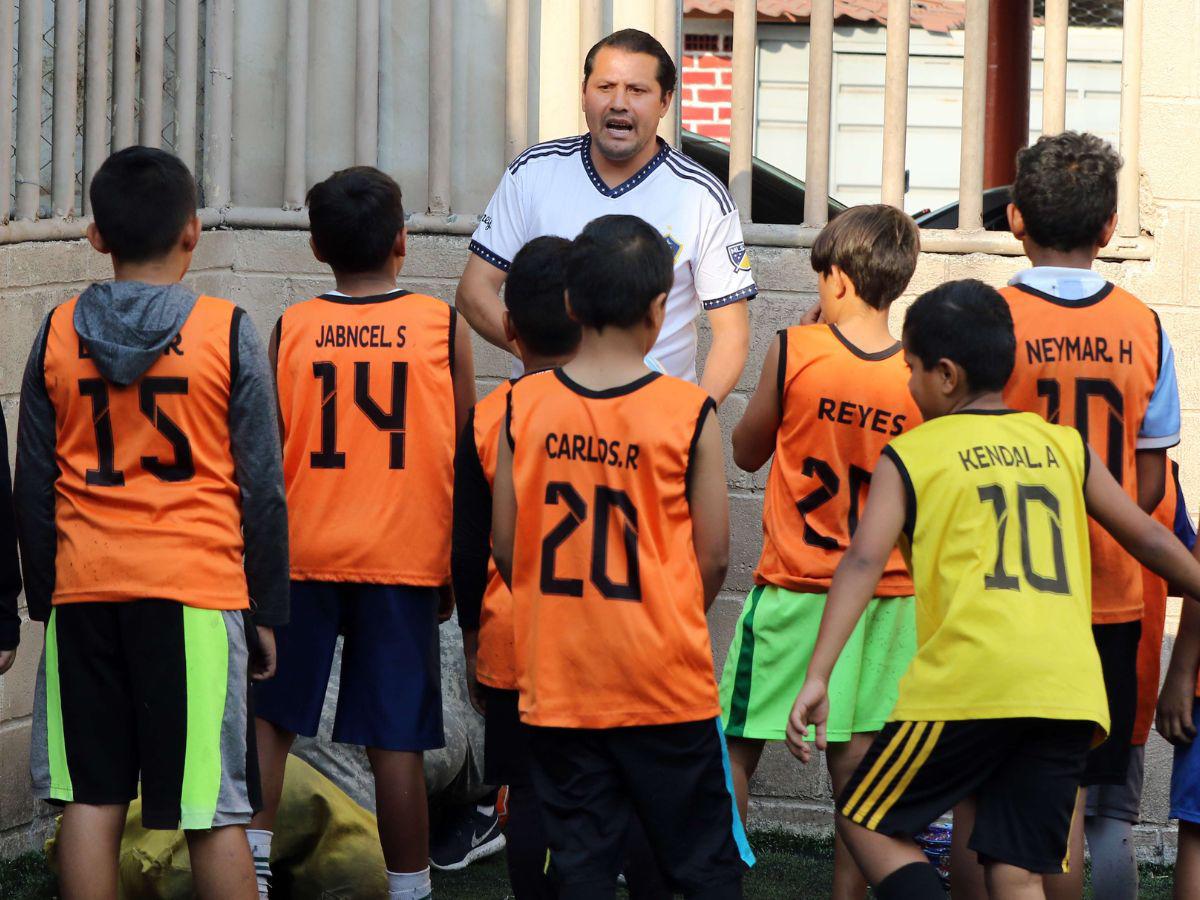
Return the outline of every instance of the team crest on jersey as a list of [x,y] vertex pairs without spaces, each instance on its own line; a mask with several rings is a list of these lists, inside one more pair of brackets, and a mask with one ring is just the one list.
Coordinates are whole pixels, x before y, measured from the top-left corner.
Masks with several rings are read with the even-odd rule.
[[674,239],[672,235],[669,232],[663,236],[672,254],[673,262],[677,263],[682,250],[682,245]]
[[743,271],[750,272],[750,259],[744,243],[740,241],[726,246],[726,250],[735,272]]

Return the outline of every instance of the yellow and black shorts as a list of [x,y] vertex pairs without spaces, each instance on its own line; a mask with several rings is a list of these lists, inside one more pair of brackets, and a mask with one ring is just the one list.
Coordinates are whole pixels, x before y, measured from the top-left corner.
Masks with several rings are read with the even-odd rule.
[[975,797],[978,812],[969,845],[984,861],[993,860],[1043,874],[1068,871],[1068,838],[1078,790],[1095,728],[1094,723],[1031,718],[935,722],[895,721],[884,726],[838,800],[839,813],[851,822],[886,835],[916,835],[965,798]]

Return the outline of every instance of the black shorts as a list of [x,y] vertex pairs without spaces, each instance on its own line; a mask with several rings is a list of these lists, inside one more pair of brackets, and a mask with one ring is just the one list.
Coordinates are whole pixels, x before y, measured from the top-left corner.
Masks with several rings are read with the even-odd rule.
[[720,724],[716,719],[688,723],[595,730],[529,727],[533,783],[542,805],[552,864],[562,886],[562,898],[612,897],[623,860],[631,817],[636,815],[643,825],[656,860],[668,881],[688,898],[741,899],[741,878],[753,859],[734,806]]
[[528,727],[520,722],[518,708],[519,692],[515,690],[504,690],[481,685],[485,700],[484,731],[484,782],[490,785],[524,786],[530,783],[530,753]]
[[1090,722],[1027,718],[937,722],[889,722],[878,735],[838,800],[839,814],[880,834],[915,836],[966,797],[976,797],[977,814],[969,845],[984,860],[995,860],[1038,873],[1066,872],[1069,831],[1086,757],[1097,726]]
[[1100,785],[1124,785],[1128,777],[1130,753],[1138,701],[1137,668],[1138,649],[1141,633],[1141,621],[1124,623],[1093,625],[1093,634],[1101,662],[1110,715],[1110,726],[1107,739],[1089,753],[1082,782],[1083,786]]
[[52,803],[77,802],[92,805],[127,805],[141,790],[143,826],[149,829],[200,830],[247,823],[262,805],[248,686],[248,658],[258,639],[244,612],[192,608],[175,601],[145,599],[122,602],[85,602],[55,606],[49,619],[35,694],[31,766],[35,795]]

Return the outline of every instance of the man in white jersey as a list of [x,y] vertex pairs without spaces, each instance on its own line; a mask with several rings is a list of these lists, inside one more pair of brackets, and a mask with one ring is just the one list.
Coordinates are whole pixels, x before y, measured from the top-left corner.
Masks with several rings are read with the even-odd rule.
[[648,361],[672,375],[696,381],[697,334],[695,320],[702,307],[708,313],[713,339],[700,383],[719,403],[732,390],[741,375],[748,353],[749,323],[746,302],[757,293],[737,211],[725,186],[706,169],[656,137],[657,126],[671,105],[676,83],[676,66],[660,43],[648,33],[626,28],[603,39],[590,50],[585,61],[582,100],[589,133],[535,145],[517,157],[506,170],[470,243],[471,255],[457,290],[456,305],[476,331],[498,346],[506,348],[499,293],[512,257],[526,242],[538,236],[555,235],[573,239],[590,220],[606,214],[632,214],[646,220],[663,234],[675,256],[675,273],[662,330]]

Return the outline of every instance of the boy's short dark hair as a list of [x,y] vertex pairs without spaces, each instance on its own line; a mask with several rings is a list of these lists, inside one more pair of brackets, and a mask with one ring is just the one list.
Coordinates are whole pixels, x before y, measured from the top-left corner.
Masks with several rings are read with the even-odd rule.
[[405,218],[400,187],[390,176],[371,166],[356,166],[338,171],[312,187],[307,194],[311,235],[314,245],[327,264],[336,272],[351,274],[379,270],[391,253],[397,236],[404,227]]
[[1022,215],[1029,237],[1039,246],[1066,252],[1095,246],[1100,242],[1105,225],[1117,208],[1117,177],[1122,164],[1121,157],[1107,142],[1092,134],[1067,131],[1055,135],[1043,136],[1032,146],[1019,151],[1016,158],[1017,173],[1012,189],[1012,201]]
[[163,257],[174,247],[184,229],[197,213],[197,190],[195,180],[185,164],[177,157],[163,150],[142,146],[131,146],[110,155],[97,171],[90,185],[89,194],[94,222],[106,246],[116,259],[131,262],[142,262]]
[[860,298],[875,309],[884,309],[900,295],[909,283],[916,268],[920,247],[919,231],[911,216],[892,206],[877,204],[852,207],[843,211],[824,227],[817,237],[811,252],[811,265],[816,272],[828,276],[835,265],[842,270],[853,284]]
[[658,40],[646,32],[637,29],[627,28],[615,32],[603,38],[588,51],[584,64],[584,83],[586,84],[593,70],[596,54],[605,47],[611,47],[633,53],[643,53],[654,57],[657,61],[656,79],[664,96],[676,90],[677,76],[676,64],[668,52]]
[[591,221],[573,242],[568,257],[566,271],[567,291],[573,316],[584,327],[601,330],[608,326],[630,328],[641,320],[657,296],[671,290],[674,273],[672,254],[663,236],[644,220],[632,215],[606,215]]
[[972,391],[1000,391],[1005,387],[1014,367],[1016,344],[1011,312],[1006,302],[994,288],[978,280],[968,279],[945,283],[920,296],[907,311],[903,329],[904,348],[920,360],[926,368],[933,368],[941,358],[949,359],[963,368]]
[[505,283],[504,299],[512,324],[524,345],[538,355],[549,357],[563,356],[577,349],[581,339],[581,327],[568,315],[564,301],[566,260],[571,247],[571,241],[557,236],[542,236],[527,242],[516,254],[509,269]]

